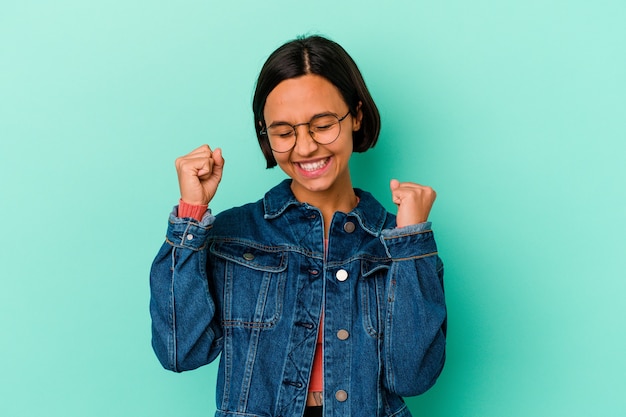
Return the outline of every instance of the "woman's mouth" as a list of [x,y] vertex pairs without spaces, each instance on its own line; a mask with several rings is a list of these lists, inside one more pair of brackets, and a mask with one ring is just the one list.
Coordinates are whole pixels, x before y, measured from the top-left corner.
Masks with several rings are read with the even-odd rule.
[[298,162],[294,163],[302,175],[309,177],[316,177],[323,174],[328,166],[332,158],[330,156],[325,158],[313,161],[302,162]]
[[312,162],[297,163],[298,166],[303,170],[308,172],[312,172],[321,169],[328,164],[330,158],[326,158],[324,159]]

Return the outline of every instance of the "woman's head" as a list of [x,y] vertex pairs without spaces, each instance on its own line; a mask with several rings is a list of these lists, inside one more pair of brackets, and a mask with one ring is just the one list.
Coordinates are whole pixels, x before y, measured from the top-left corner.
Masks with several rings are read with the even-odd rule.
[[377,108],[354,61],[339,44],[319,36],[311,36],[296,39],[285,44],[272,53],[265,63],[258,78],[253,103],[253,108],[256,134],[260,145],[266,159],[268,169],[277,165],[271,149],[267,136],[261,133],[265,125],[264,110],[267,97],[274,88],[283,81],[309,74],[314,74],[325,78],[337,88],[353,116],[356,116],[359,109],[363,113],[361,128],[353,134],[353,147],[355,152],[363,152],[375,145],[380,129],[380,116]]

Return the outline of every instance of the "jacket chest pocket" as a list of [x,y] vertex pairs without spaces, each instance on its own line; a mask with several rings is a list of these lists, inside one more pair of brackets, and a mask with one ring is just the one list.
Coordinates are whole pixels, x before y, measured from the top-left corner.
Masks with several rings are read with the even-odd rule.
[[267,328],[274,326],[281,316],[286,276],[287,260],[287,253],[279,250],[268,250],[238,242],[214,242],[210,248],[211,255],[221,259],[220,266],[215,269],[217,273],[224,274],[221,278],[223,284],[222,299],[222,322],[224,327]]
[[384,322],[386,315],[386,279],[389,269],[389,263],[374,262],[366,260],[361,260],[361,276],[359,284],[360,288],[360,298],[363,320],[363,324],[368,334],[373,337],[378,338],[383,337]]

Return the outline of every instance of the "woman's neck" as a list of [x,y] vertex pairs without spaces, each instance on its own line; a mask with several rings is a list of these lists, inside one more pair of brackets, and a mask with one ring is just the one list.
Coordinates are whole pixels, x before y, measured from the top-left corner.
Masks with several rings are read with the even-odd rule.
[[304,202],[317,208],[321,211],[324,220],[325,236],[327,238],[332,218],[335,212],[340,212],[349,213],[357,204],[357,198],[352,185],[351,181],[348,177],[347,180],[335,182],[331,188],[320,191],[315,191],[305,190],[292,186],[292,190],[297,200],[301,202]]

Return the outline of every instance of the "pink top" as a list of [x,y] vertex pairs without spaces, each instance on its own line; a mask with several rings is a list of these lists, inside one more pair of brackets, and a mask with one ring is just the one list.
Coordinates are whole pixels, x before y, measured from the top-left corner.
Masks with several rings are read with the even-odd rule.
[[[323,325],[324,319],[323,314],[321,315],[317,338],[317,342],[316,346],[308,391],[311,392],[323,392],[323,341],[322,343],[323,335]],[[324,239],[325,251],[328,245],[328,239]]]
[[323,383],[323,345],[322,341],[323,335],[323,317],[321,318],[319,327],[316,346],[310,380],[308,391],[311,392],[322,392],[324,384]]

